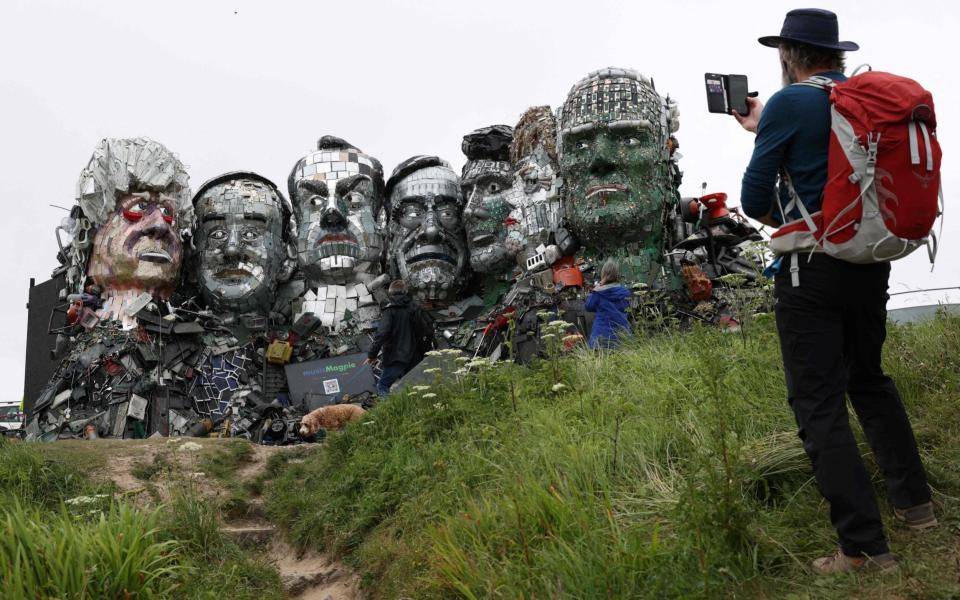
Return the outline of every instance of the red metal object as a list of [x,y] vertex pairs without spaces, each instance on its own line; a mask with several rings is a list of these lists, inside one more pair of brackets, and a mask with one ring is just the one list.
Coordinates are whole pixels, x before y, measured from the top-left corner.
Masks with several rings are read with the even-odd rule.
[[582,288],[584,284],[582,272],[576,265],[572,256],[565,256],[556,261],[552,267],[553,279],[555,286],[559,289],[574,286],[572,287]]

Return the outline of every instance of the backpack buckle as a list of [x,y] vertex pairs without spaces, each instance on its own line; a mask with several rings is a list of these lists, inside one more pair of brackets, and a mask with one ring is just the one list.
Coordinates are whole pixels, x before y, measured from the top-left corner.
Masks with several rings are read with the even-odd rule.
[[880,133],[867,133],[867,140],[866,173],[873,176],[877,160],[878,146],[880,138]]

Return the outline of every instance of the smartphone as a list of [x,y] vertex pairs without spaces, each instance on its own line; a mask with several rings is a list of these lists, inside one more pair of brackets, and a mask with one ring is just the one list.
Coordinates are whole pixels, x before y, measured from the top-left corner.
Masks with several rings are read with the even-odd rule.
[[728,75],[712,73],[705,73],[705,82],[709,112],[731,114],[734,109],[742,115],[748,114],[749,109],[746,99],[748,95],[748,84],[746,75]]
[[731,111],[735,111],[741,115],[746,115],[749,111],[749,107],[747,103],[748,89],[747,77],[744,75],[734,75],[730,74],[728,78],[727,93],[728,107]]

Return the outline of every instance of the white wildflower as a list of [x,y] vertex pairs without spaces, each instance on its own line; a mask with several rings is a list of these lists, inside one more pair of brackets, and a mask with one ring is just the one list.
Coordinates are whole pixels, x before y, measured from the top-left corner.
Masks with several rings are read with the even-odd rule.
[[96,494],[98,495],[86,496],[80,496],[65,500],[65,503],[71,505],[80,505],[91,504],[97,502],[102,499],[111,497],[106,494]]
[[410,388],[413,390],[420,392],[424,391],[429,390],[431,386],[427,385],[417,385]]
[[472,360],[468,357],[464,356],[459,356],[455,358],[456,363],[457,362],[463,363],[467,363],[471,361]]
[[558,392],[567,387],[565,384],[561,383],[557,383],[552,386],[552,390],[555,392]]
[[184,452],[184,451],[193,452],[201,450],[202,446],[196,442],[192,442],[188,441],[179,446],[179,451]]
[[423,373],[428,374],[434,374],[439,373],[442,371],[438,368],[430,368],[424,370]]
[[424,393],[422,397],[426,399],[431,399],[437,397],[437,394],[435,393]]
[[461,368],[454,371],[455,376],[456,375],[464,375],[470,372],[467,368]]
[[433,407],[437,410],[443,410],[446,406],[446,405],[440,402],[438,402],[433,404]]
[[430,350],[432,351],[428,351],[424,354],[427,356],[436,357],[441,356],[442,352],[439,350]]

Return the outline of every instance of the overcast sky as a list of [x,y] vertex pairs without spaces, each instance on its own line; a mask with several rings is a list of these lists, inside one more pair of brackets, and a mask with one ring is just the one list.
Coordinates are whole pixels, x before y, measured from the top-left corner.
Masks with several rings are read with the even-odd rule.
[[[0,376],[8,383],[0,399],[18,399],[22,390],[28,278],[44,281],[56,265],[54,228],[66,213],[48,204],[72,205],[76,180],[97,142],[104,137],[150,136],[177,153],[188,167],[193,188],[226,170],[255,170],[284,188],[290,168],[324,133],[340,136],[380,159],[388,173],[400,161],[414,154],[439,154],[459,169],[461,136],[478,127],[499,123],[513,125],[527,106],[562,103],[570,87],[591,70],[608,66],[631,67],[653,78],[658,90],[679,100],[683,195],[698,195],[701,181],[712,191],[726,191],[737,206],[740,179],[754,142],[731,118],[706,112],[703,72],[744,73],[763,100],[780,87],[777,51],[759,46],[756,37],[777,34],[792,3],[660,2],[591,0],[538,2],[492,0],[291,2],[252,0],[65,2],[42,0],[3,0],[0,4],[0,195],[9,206],[0,222],[0,268],[9,287],[0,297]],[[960,213],[954,212],[954,195],[960,191],[953,150],[960,146],[960,102],[955,65],[960,9],[950,1],[909,3],[838,1],[827,7],[839,14],[841,39],[859,42],[862,50],[848,55],[848,68],[867,61],[876,68],[913,77],[934,93],[944,154],[943,182],[948,208],[940,257],[932,274],[923,250],[894,264],[890,291],[960,285]],[[943,294],[895,295],[890,307],[936,302]],[[945,298],[957,302],[960,291]]]

